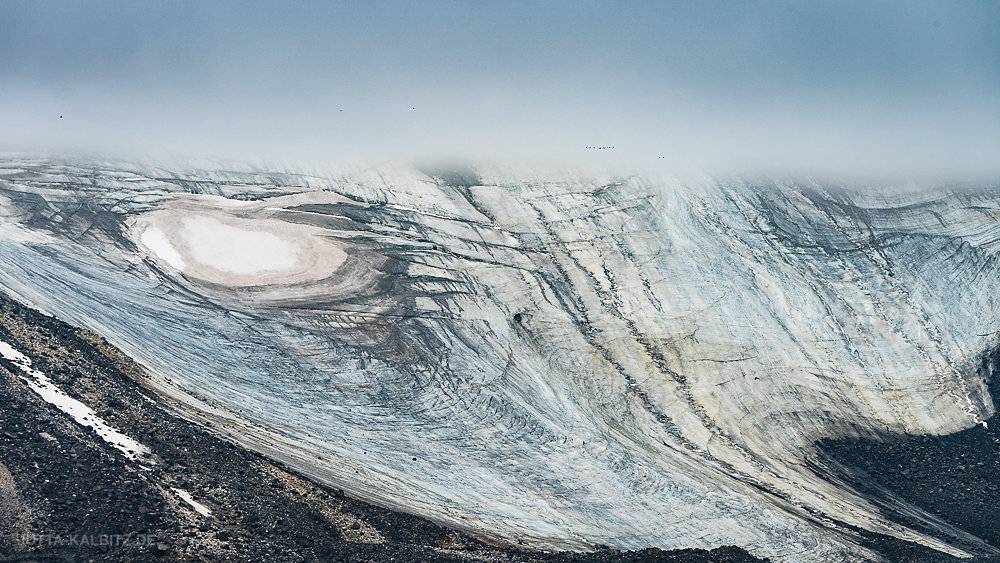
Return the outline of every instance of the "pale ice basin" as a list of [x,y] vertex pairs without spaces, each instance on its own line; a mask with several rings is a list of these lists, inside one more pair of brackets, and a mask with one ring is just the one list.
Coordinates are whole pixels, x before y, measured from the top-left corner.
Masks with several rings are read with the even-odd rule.
[[291,223],[272,218],[265,214],[259,216],[246,209],[240,214],[233,213],[232,207],[202,203],[204,199],[197,202],[176,201],[173,205],[144,215],[134,226],[140,244],[159,262],[190,277],[220,285],[240,287],[307,282],[322,279],[336,271],[346,258],[345,252],[335,243],[323,236],[321,230],[305,225]]
[[295,270],[300,263],[301,250],[295,242],[281,237],[272,232],[256,231],[225,224],[213,217],[198,216],[184,219],[179,233],[190,250],[190,257],[199,264],[208,265],[233,274],[252,276],[270,272],[277,272]]

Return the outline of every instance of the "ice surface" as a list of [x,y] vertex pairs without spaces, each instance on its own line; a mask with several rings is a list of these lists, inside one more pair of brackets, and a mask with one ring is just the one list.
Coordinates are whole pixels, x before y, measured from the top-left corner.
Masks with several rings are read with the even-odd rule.
[[[150,369],[148,384],[249,447],[275,456],[304,473],[366,499],[499,539],[549,549],[743,546],[755,554],[786,561],[871,559],[846,524],[963,554],[945,540],[963,532],[897,499],[875,497],[822,473],[816,439],[884,433],[951,433],[984,422],[995,410],[986,385],[993,368],[983,363],[1000,345],[1000,187],[847,190],[809,184],[728,182],[686,184],[647,177],[593,178],[495,173],[453,175],[385,168],[338,179],[229,172],[148,172],[149,182],[121,183],[122,171],[43,162],[17,164],[47,172],[6,176],[0,187],[12,210],[0,223],[52,239],[41,246],[0,230],[0,287],[43,310],[96,331]],[[909,514],[917,529],[890,520],[887,507]],[[183,272],[167,265],[168,246],[184,261]],[[165,240],[143,240],[150,228]]]

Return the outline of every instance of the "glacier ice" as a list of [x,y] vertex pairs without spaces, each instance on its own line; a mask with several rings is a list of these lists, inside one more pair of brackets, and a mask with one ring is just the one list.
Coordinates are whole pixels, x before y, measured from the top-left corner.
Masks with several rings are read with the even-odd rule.
[[[823,469],[814,445],[817,439],[899,433],[950,433],[982,423],[994,412],[984,360],[1000,343],[999,293],[1000,187],[854,189],[785,182],[680,182],[644,177],[579,178],[485,169],[471,175],[388,167],[332,178],[290,173],[171,170],[52,160],[11,159],[0,168],[0,288],[45,312],[94,330],[149,368],[149,384],[188,415],[355,496],[502,540],[555,549],[743,546],[754,554],[790,561],[810,558],[868,559],[853,528],[888,534],[962,556],[944,536],[976,540],[919,510],[864,496]],[[891,509],[904,510],[923,526],[920,532],[892,520]]]

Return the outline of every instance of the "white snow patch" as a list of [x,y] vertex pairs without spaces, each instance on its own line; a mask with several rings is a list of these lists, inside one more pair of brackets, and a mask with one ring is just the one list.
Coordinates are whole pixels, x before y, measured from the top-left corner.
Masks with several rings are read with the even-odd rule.
[[90,408],[85,404],[65,394],[41,372],[32,368],[32,360],[4,341],[0,341],[0,356],[14,363],[23,373],[22,378],[28,386],[46,401],[68,414],[78,423],[84,426],[93,428],[101,438],[124,453],[128,459],[137,460],[139,454],[145,454],[150,452],[149,448],[121,433],[107,424]]
[[204,516],[208,516],[212,513],[208,508],[194,500],[192,496],[187,491],[177,488],[171,488],[171,490],[183,500],[193,507],[195,511]]
[[164,233],[155,227],[151,227],[144,230],[140,237],[140,242],[158,258],[178,271],[184,271],[186,264],[182,257],[173,246],[170,241]]
[[300,263],[299,248],[294,244],[271,232],[250,230],[226,224],[213,217],[197,216],[184,219],[180,233],[190,249],[191,258],[200,264],[209,265],[220,270],[234,274],[248,276],[269,272],[292,270]]
[[201,280],[217,285],[235,287],[285,285],[325,279],[339,269],[347,258],[345,250],[318,227],[285,221],[272,216],[279,211],[264,211],[241,208],[240,213],[231,212],[232,204],[209,207],[198,201],[177,200],[170,206],[145,214],[133,222],[130,228],[139,245],[157,260],[172,266],[189,280]]

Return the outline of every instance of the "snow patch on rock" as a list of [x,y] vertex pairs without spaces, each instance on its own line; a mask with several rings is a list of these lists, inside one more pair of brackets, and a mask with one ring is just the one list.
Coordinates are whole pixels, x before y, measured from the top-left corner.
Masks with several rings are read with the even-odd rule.
[[6,342],[0,341],[0,356],[16,365],[23,374],[22,378],[28,386],[46,401],[72,417],[80,425],[92,428],[100,437],[120,451],[129,459],[137,461],[138,455],[150,453],[149,448],[120,432],[109,425],[84,403],[69,396],[48,379],[44,373],[33,368],[29,358]]

